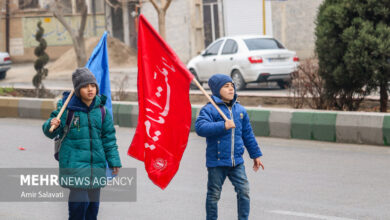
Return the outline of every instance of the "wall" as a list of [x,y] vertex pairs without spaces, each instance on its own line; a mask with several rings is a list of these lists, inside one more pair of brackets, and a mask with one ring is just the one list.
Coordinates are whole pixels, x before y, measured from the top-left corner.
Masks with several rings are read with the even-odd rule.
[[[194,56],[201,51],[204,45],[198,45],[203,43],[204,40],[198,38],[203,38],[202,27],[202,23],[197,22],[197,20],[202,19],[202,14],[194,11],[196,4],[200,4],[198,0],[173,0],[166,14],[166,41],[172,48],[184,63],[186,63]],[[158,22],[157,13],[152,4],[148,2],[144,2],[141,8],[141,12],[158,32]],[[194,39],[193,35],[198,36]],[[197,15],[201,18],[196,18]],[[200,27],[200,34],[199,35],[199,29]]]
[[315,21],[319,5],[324,1],[322,0],[287,0],[283,1],[271,1],[273,29],[273,36],[282,42],[288,49],[296,51],[298,55],[301,59],[308,58],[314,55],[315,41],[314,31],[315,27]]
[[[37,28],[37,23],[40,19],[45,32],[44,37],[48,45],[46,51],[52,61],[58,58],[69,49],[73,48],[73,44],[70,36],[62,24],[58,22],[56,18],[47,13],[37,13],[34,15],[30,15],[26,16],[21,14],[12,16],[10,22],[10,54],[13,62],[30,62],[35,60],[34,50],[38,43],[35,39],[35,35]],[[97,36],[101,36],[105,29],[105,18],[103,14],[99,14],[96,16],[97,28]],[[4,42],[0,42],[0,51],[5,51],[5,16],[2,16],[0,22],[0,31],[1,39],[4,39]],[[93,31],[92,16],[88,15],[87,22],[84,34],[85,37],[89,37],[93,36]],[[65,18],[73,28],[78,29],[80,17],[78,16],[66,16]]]

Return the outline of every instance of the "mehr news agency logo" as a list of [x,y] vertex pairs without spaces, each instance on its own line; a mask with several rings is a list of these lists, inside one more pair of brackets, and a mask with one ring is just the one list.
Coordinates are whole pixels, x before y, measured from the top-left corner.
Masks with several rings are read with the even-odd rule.
[[[20,174],[20,186],[35,186],[39,187],[46,186],[57,186],[76,187],[85,186],[83,187],[104,186],[131,186],[134,180],[134,176],[129,177],[127,176],[118,176],[114,178],[105,176],[92,178],[88,176],[79,177],[73,176],[68,176],[59,178],[57,174]],[[51,192],[42,190],[37,192],[21,192],[21,198],[63,198],[65,193],[61,192]]]

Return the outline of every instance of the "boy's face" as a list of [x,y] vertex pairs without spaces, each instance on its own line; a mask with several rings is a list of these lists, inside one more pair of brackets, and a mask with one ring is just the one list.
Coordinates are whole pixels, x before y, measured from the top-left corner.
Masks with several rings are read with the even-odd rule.
[[97,89],[95,84],[88,84],[80,88],[80,93],[81,99],[87,101],[91,101],[95,98]]
[[234,96],[234,87],[232,82],[228,82],[230,83],[227,83],[223,86],[222,87],[220,90],[220,94],[223,101],[226,101],[231,102],[229,101],[233,100]]

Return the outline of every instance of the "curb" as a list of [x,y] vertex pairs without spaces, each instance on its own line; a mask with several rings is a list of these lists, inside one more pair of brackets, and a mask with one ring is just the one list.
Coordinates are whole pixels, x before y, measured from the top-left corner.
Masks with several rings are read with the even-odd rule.
[[8,117],[31,118],[40,118],[42,119],[49,118],[50,114],[56,107],[54,99],[48,99],[26,98],[2,97],[0,97],[0,117]]
[[[390,146],[390,115],[383,113],[351,112],[310,110],[282,109],[247,107],[247,111],[249,115],[254,134],[257,136],[311,140],[334,142],[366,144]],[[22,98],[6,97],[0,97],[0,117],[12,117],[27,118],[48,119],[51,113],[55,108],[55,99]],[[138,120],[138,102],[113,102],[113,107],[114,123],[122,127],[136,127]],[[194,127],[195,121],[203,105],[192,105],[192,114],[191,131],[194,131]]]

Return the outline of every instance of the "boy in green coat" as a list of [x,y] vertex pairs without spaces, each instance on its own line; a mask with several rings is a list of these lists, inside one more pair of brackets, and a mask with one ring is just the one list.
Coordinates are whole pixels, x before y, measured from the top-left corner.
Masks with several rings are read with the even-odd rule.
[[[92,73],[86,68],[78,68],[72,75],[75,94],[71,99],[59,121],[56,117],[69,94],[65,92],[62,101],[59,101],[57,110],[53,111],[50,117],[43,125],[43,131],[46,136],[52,139],[59,135],[60,139],[64,134],[68,113],[70,110],[74,114],[69,125],[70,129],[63,140],[58,154],[60,173],[59,177],[60,185],[70,189],[68,206],[69,210],[69,219],[96,219],[99,207],[100,188],[105,187],[99,179],[105,177],[106,162],[110,168],[113,168],[113,174],[118,174],[121,164],[116,142],[115,131],[111,114],[103,114],[102,108],[107,111],[104,107],[106,99],[105,95],[97,96],[99,90],[96,79]],[[90,181],[83,181],[81,184],[71,180],[76,178]],[[55,129],[51,134],[49,131],[50,127],[54,125]]]

